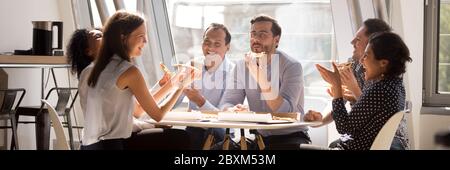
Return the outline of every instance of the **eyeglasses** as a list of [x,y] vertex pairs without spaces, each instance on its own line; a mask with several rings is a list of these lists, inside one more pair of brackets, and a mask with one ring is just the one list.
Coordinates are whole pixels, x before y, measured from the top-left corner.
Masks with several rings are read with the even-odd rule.
[[251,32],[250,35],[251,38],[265,39],[271,37],[271,33],[267,32]]

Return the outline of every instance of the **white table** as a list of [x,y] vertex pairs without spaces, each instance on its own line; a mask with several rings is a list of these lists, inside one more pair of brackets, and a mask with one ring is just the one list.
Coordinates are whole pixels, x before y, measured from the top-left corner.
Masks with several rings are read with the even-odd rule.
[[206,128],[230,128],[253,129],[279,129],[310,126],[315,126],[320,124],[320,122],[305,122],[301,121],[290,123],[278,123],[270,124],[264,123],[246,122],[242,122],[220,121],[216,120],[210,119],[212,120],[163,120],[159,122],[157,122],[153,120],[150,120],[147,122],[158,125],[181,126],[199,127]]
[[[320,124],[320,122],[308,122],[300,121],[289,123],[281,123],[271,124],[251,122],[241,122],[219,121],[216,119],[205,119],[203,120],[163,120],[159,122],[152,120],[148,120],[148,122],[156,125],[177,126],[185,126],[207,128],[228,128],[251,129],[279,129],[310,126],[315,126]],[[209,150],[213,142],[213,138],[212,134],[209,134],[205,142],[203,149],[205,150]],[[264,143],[260,134],[256,134],[255,142],[257,143],[260,150],[262,150],[265,148]],[[231,139],[230,135],[227,133],[225,136],[223,149],[228,150],[229,143]],[[245,136],[241,135],[241,149],[246,151],[247,147],[245,140]]]

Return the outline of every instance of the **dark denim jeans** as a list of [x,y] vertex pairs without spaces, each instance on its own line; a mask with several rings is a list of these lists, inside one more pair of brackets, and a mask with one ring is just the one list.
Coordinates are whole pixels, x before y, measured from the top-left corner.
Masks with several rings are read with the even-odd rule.
[[391,145],[390,150],[406,150],[404,146],[402,144],[401,139],[397,138],[394,137],[394,138]]
[[263,137],[264,143],[266,147],[265,150],[299,150],[301,144],[310,144],[311,142],[309,135],[307,132],[300,131],[294,133],[283,135],[275,135]]
[[[400,139],[396,138],[394,138],[391,145],[390,150],[405,150],[405,149],[402,144]],[[342,140],[338,139],[330,143],[329,147],[332,148],[337,148],[341,141]]]

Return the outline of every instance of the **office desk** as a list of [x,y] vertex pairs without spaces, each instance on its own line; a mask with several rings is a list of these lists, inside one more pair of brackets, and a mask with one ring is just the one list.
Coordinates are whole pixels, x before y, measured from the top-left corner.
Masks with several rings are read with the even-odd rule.
[[[263,123],[250,122],[220,121],[215,118],[207,118],[209,119],[193,120],[164,120],[157,122],[151,119],[151,120],[146,121],[152,124],[158,125],[175,126],[185,126],[207,128],[227,128],[250,129],[279,129],[300,127],[311,126],[315,126],[320,124],[320,122],[309,122],[299,121],[288,123],[275,123],[271,124]],[[203,147],[204,150],[209,150],[213,142],[213,135],[209,134],[207,138]],[[262,138],[261,134],[256,134],[256,143],[258,144],[258,148],[262,151],[265,147]],[[231,138],[228,131],[224,139],[224,144],[223,149],[226,150],[228,149]],[[246,151],[247,147],[245,137],[241,132],[241,149]]]
[[5,66],[7,67],[13,64],[16,64],[21,65],[19,64],[28,65],[68,65],[66,59],[68,59],[64,56],[43,56],[23,55],[0,55],[0,63],[1,67]]
[[[63,56],[37,56],[11,55],[0,55],[0,68],[41,68],[41,77],[42,75],[41,82],[41,98],[44,98],[44,70],[47,68],[51,69],[54,68],[69,68],[70,66],[67,62],[67,57]],[[53,71],[52,70],[53,77],[55,82],[56,82]]]
[[[6,55],[0,55],[0,68],[41,68],[41,99],[45,98],[44,97],[45,86],[44,83],[44,73],[47,68],[51,70],[55,86],[57,86],[56,79],[55,75],[52,68],[69,68],[70,66],[67,62],[67,58],[63,56],[28,56]],[[28,115],[36,117],[36,146],[38,150],[48,150],[50,141],[50,122],[48,114],[42,114],[38,115]],[[22,109],[20,108],[17,110],[19,111]]]

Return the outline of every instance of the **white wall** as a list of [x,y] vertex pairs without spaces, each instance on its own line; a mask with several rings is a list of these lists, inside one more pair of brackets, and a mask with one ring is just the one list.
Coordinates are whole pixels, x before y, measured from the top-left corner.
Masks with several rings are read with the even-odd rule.
[[[413,110],[411,115],[409,115],[411,118],[408,125],[410,129],[410,137],[412,137],[413,149],[435,149],[436,147],[434,143],[434,135],[439,131],[448,129],[450,126],[450,115],[429,115],[432,113],[421,113],[422,101],[423,63],[424,40],[423,36],[424,14],[424,0],[402,0],[400,1],[396,1],[397,5],[396,9],[402,13],[395,13],[395,16],[401,16],[401,18],[396,17],[394,28],[402,34],[404,39],[410,50],[413,61],[412,63],[408,65],[407,73],[405,77],[405,84],[407,88],[407,98],[413,102]],[[401,4],[401,8],[397,7]]]
[[[16,49],[21,49],[23,50],[32,48],[32,26],[31,21],[38,20],[62,20],[64,23],[64,38],[66,43],[73,30],[73,22],[71,12],[70,1],[48,0],[2,0],[0,3],[0,20],[3,24],[0,28],[0,52],[12,52]],[[41,69],[5,69],[9,76],[8,88],[25,88],[27,91],[26,95],[21,105],[40,105],[41,89]],[[21,149],[35,149],[35,135],[34,124],[25,125],[21,124],[18,129],[20,145]],[[56,72],[59,86],[68,86],[68,82],[67,69],[57,69]],[[46,88],[49,89],[54,86],[51,80]],[[20,120],[34,120],[32,117]],[[60,10],[64,14],[60,16]]]
[[419,149],[436,149],[437,147],[434,142],[434,135],[439,132],[444,131],[448,131],[450,126],[450,116],[434,115],[424,114],[420,116],[420,138],[420,144]]

